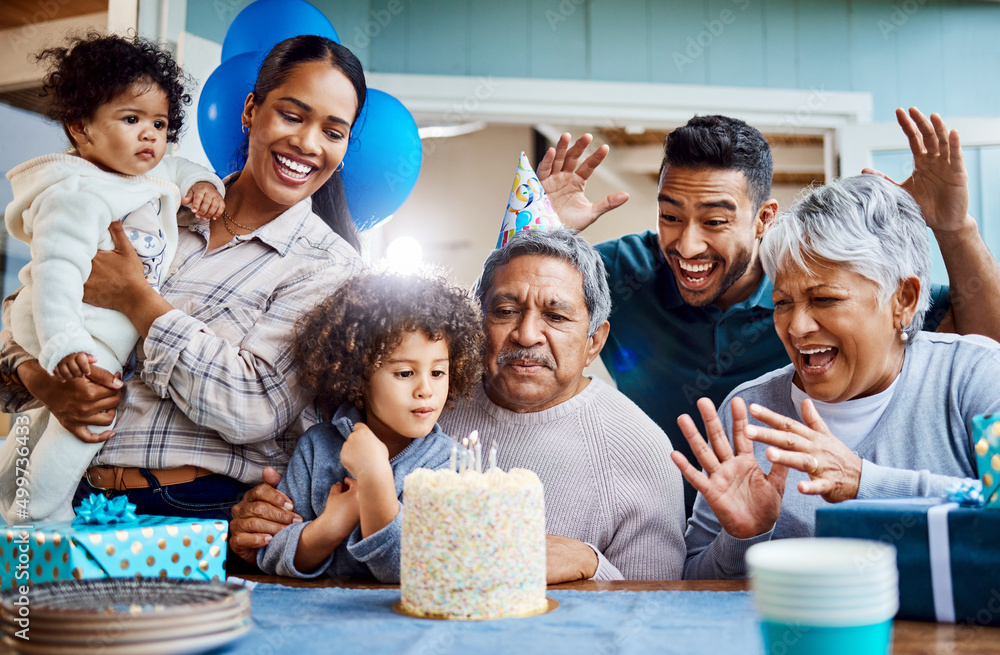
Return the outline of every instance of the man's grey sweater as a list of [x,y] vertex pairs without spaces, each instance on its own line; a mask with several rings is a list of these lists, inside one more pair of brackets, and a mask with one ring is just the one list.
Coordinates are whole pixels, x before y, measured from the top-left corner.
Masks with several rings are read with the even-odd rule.
[[441,426],[450,434],[461,438],[474,429],[479,430],[485,449],[496,443],[499,466],[505,470],[516,467],[533,470],[543,482],[547,532],[576,539],[592,545],[600,556],[596,579],[678,579],[682,575],[684,556],[684,506],[680,472],[670,460],[671,444],[662,430],[625,396],[599,379],[592,379],[584,390],[569,400],[540,412],[518,413],[499,407],[488,398],[481,383],[474,388],[472,399],[460,402],[455,409],[442,415]]
[[[853,451],[863,460],[858,498],[887,498],[917,496],[939,496],[951,483],[978,476],[972,440],[972,420],[975,415],[1000,412],[1000,345],[986,337],[921,332],[907,348],[904,363],[893,397],[873,429]],[[691,579],[745,578],[745,552],[752,544],[771,539],[814,536],[815,530],[815,510],[826,503],[821,497],[797,492],[797,482],[810,479],[807,474],[790,469],[785,489],[780,516],[771,531],[748,539],[738,539],[725,533],[705,499],[699,493],[686,534],[688,553],[684,577]],[[799,411],[791,402],[791,389],[794,367],[790,365],[737,387],[718,411],[732,444],[730,401],[738,396],[748,404],[757,403],[787,417],[799,419]],[[766,445],[754,444],[754,454],[765,473],[772,466],[765,456]],[[750,424],[762,425],[751,417]]]

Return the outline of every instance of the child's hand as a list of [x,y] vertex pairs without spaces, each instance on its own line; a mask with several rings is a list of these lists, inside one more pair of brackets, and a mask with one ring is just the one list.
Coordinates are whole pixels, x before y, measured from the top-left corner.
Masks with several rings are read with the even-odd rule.
[[342,540],[346,538],[360,522],[360,516],[356,481],[352,478],[346,478],[343,483],[337,483],[332,486],[324,509],[320,516],[317,520],[323,523],[325,529]]
[[380,441],[366,424],[358,422],[343,446],[341,452],[341,463],[354,478],[359,479],[374,474],[388,474],[391,480],[392,474],[387,447]]
[[203,219],[215,219],[221,216],[226,207],[223,197],[212,184],[205,182],[197,182],[191,186],[186,196],[182,198],[181,203],[189,206],[196,217]]
[[303,572],[312,572],[351,534],[360,521],[360,514],[357,489],[355,488],[356,480],[347,477],[343,483],[336,483],[331,487],[326,504],[322,512],[315,520],[308,522],[300,534],[293,561],[295,568]]
[[90,364],[97,362],[96,358],[84,352],[78,352],[66,356],[57,365],[53,372],[54,377],[64,382],[73,379],[89,375],[91,372]]

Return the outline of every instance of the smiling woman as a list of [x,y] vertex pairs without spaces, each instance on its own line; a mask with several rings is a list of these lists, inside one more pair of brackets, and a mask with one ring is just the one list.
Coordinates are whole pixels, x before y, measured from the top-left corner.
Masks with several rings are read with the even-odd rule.
[[866,175],[836,181],[811,193],[779,219],[760,244],[765,273],[774,280],[775,328],[793,364],[738,387],[723,404],[733,410],[718,417],[707,398],[698,402],[711,445],[706,444],[687,414],[678,422],[705,472],[699,472],[677,453],[673,459],[699,493],[687,534],[688,560],[684,575],[695,578],[744,577],[743,553],[751,544],[767,539],[812,536],[815,510],[822,503],[869,497],[938,496],[955,481],[978,477],[971,442],[973,416],[1000,410],[995,390],[1000,381],[1000,345],[985,337],[932,334],[919,331],[930,302],[928,233],[914,198],[884,178]]
[[[225,518],[247,488],[262,481],[265,466],[284,468],[296,440],[316,418],[305,411],[313,398],[299,382],[299,372],[291,353],[291,325],[361,267],[356,235],[337,174],[367,90],[359,60],[347,49],[322,37],[300,36],[279,43],[266,57],[242,118],[248,136],[245,167],[228,178],[224,220],[203,221],[184,209],[178,214],[178,250],[158,296],[144,280],[142,266],[124,234],[113,226],[114,249],[95,256],[83,295],[86,303],[122,312],[143,338],[136,352],[136,374],[122,384],[97,367],[91,376],[60,384],[6,336],[1,364],[79,440],[106,442],[77,488],[77,501],[94,491],[127,495],[141,513]],[[22,410],[32,399],[6,388],[5,411]],[[114,430],[101,432],[117,414]]]

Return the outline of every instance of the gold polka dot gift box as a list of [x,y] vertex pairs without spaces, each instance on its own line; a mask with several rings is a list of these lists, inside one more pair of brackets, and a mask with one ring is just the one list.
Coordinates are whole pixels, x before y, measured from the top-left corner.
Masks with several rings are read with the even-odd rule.
[[224,580],[228,525],[225,521],[129,514],[124,517],[98,517],[110,523],[90,522],[79,512],[74,521],[40,522],[28,525],[0,526],[0,589],[15,589],[19,586],[72,579],[119,578],[162,578],[209,580]]
[[1000,414],[990,414],[973,417],[973,439],[976,455],[978,472],[983,485],[983,494],[987,508],[1000,509]]

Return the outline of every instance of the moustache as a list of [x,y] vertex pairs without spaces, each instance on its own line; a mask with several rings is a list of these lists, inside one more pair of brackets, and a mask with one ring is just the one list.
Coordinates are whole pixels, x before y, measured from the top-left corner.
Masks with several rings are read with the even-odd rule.
[[502,367],[517,361],[524,361],[544,366],[550,369],[555,369],[556,365],[554,359],[548,354],[537,350],[525,348],[520,348],[516,349],[503,351],[498,354],[496,359],[497,365]]

